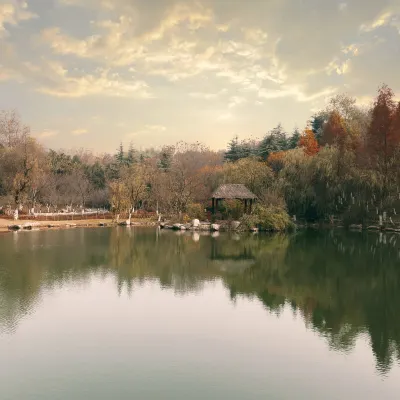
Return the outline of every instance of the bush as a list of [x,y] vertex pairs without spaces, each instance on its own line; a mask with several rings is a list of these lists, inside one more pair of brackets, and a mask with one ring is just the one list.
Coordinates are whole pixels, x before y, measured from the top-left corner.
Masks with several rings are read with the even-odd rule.
[[222,219],[227,220],[236,220],[240,218],[243,214],[244,210],[244,206],[242,201],[236,200],[225,200],[218,204],[220,205],[219,206],[218,211],[220,211],[222,215]]
[[206,218],[205,211],[203,205],[198,203],[192,203],[187,206],[187,215],[191,218],[189,219],[194,219],[205,220]]
[[248,229],[256,227],[264,231],[278,232],[285,231],[292,229],[294,225],[289,216],[287,212],[283,207],[275,206],[268,206],[256,205],[251,215],[244,215],[241,220],[242,225]]

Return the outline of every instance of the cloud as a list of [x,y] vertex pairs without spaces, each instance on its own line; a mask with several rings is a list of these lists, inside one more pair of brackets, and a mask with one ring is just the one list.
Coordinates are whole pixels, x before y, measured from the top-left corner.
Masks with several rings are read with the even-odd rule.
[[75,98],[98,95],[114,97],[125,97],[145,99],[153,98],[153,96],[147,83],[142,80],[127,80],[120,77],[118,73],[113,72],[108,69],[98,68],[90,73],[86,73],[81,71],[70,71],[59,62],[43,59],[36,63],[30,62],[22,62],[14,57],[12,57],[6,61],[4,73],[10,79],[14,79],[21,82],[28,82],[34,85],[35,89],[42,93],[57,97],[66,97]]
[[195,98],[199,99],[208,100],[215,99],[226,93],[227,93],[228,89],[224,88],[219,91],[214,93],[210,92],[193,92],[189,93],[189,96]]
[[243,97],[237,96],[232,96],[229,100],[228,108],[233,108],[239,105],[243,104],[247,102],[247,99]]
[[54,130],[49,130],[47,129],[40,132],[34,134],[34,138],[35,137],[38,139],[45,139],[53,137],[57,135],[58,135],[59,132]]
[[260,29],[254,28],[242,28],[245,38],[248,41],[253,42],[257,44],[264,44],[266,41],[268,36],[267,33]]
[[72,131],[71,130],[71,134],[75,136],[77,136],[82,135],[87,133],[89,131],[86,129],[76,129]]
[[[249,121],[248,112],[252,116],[250,124],[265,125],[265,111],[285,123],[301,122],[312,107],[318,109],[329,95],[345,90],[361,99],[374,95],[378,85],[384,80],[396,91],[400,89],[397,67],[400,61],[399,46],[400,17],[399,0],[366,1],[362,0],[283,0],[261,1],[187,0],[47,0],[60,4],[47,9],[42,2],[29,2],[37,14],[44,17],[33,23],[21,23],[35,16],[24,2],[0,0],[7,8],[0,6],[0,82],[13,80],[21,83],[26,90],[34,90],[55,97],[76,99],[91,96],[93,100],[100,98],[111,110],[114,105],[122,113],[121,101],[110,98],[139,99],[156,98],[157,117],[169,126],[168,120],[180,116],[172,134],[171,127],[167,135],[178,135],[187,128],[186,117],[199,118],[200,122],[194,129],[207,126],[207,118],[203,118],[213,106],[211,121],[228,121],[233,118],[240,124]],[[121,113],[121,120],[126,122],[125,132],[132,126],[138,126],[137,130],[128,135],[159,136],[166,131],[144,123],[154,117],[146,107],[147,103],[138,102],[138,122]],[[64,14],[78,12],[80,16],[72,23],[64,18]],[[243,115],[233,112],[246,103],[247,114]],[[36,35],[41,38],[33,42],[25,39]],[[63,7],[83,7],[69,10]],[[292,111],[285,113],[286,105]],[[111,123],[114,128],[118,120]],[[86,126],[83,119],[80,126]],[[91,110],[90,115],[99,111]]]
[[161,134],[167,130],[166,126],[160,125],[146,125],[140,129],[131,133],[126,134],[126,138],[132,138],[142,136],[152,136]]
[[232,113],[228,112],[226,112],[221,114],[217,117],[218,122],[219,121],[226,121],[232,119],[233,116]]
[[5,3],[0,4],[0,37],[10,35],[6,28],[6,25],[11,25],[15,26],[19,24],[19,22],[26,21],[38,16],[28,10],[28,6],[27,2],[23,1],[5,1]]
[[386,11],[380,15],[372,21],[366,24],[362,24],[360,28],[361,31],[366,32],[370,32],[378,28],[388,24],[391,20],[393,16],[392,12],[388,11]]
[[[361,22],[377,14],[382,7],[364,7],[355,18],[351,9],[362,0],[354,0],[339,4],[332,0],[327,0],[327,5],[316,7],[314,12],[325,29],[320,33],[305,28],[309,21],[311,27],[316,17],[310,17],[308,8],[284,0],[278,4],[269,6],[253,2],[244,8],[237,2],[230,6],[234,16],[223,17],[221,11],[222,3],[194,2],[157,1],[157,12],[150,16],[141,1],[116,0],[112,5],[104,1],[100,4],[107,9],[111,8],[121,17],[95,21],[91,24],[92,34],[84,38],[68,35],[56,27],[43,30],[42,39],[56,54],[92,60],[100,64],[127,68],[138,76],[159,77],[175,84],[203,76],[218,78],[222,83],[215,81],[215,85],[224,85],[224,81],[243,90],[259,92],[268,97],[265,93],[275,93],[272,98],[286,96],[304,100],[317,95],[327,86],[326,82],[313,80],[309,86],[310,76],[321,72],[346,74],[351,64],[349,59],[342,60],[339,56],[343,51],[343,10],[352,15],[345,21],[344,34],[357,34]],[[211,99],[217,97],[212,93],[205,93],[195,90],[190,92],[193,98]],[[68,4],[95,5],[89,2],[68,0]],[[283,27],[277,23],[283,15],[290,22]],[[296,92],[286,88],[297,86]],[[264,31],[261,26],[268,26],[268,32]]]
[[278,90],[260,90],[258,94],[260,98],[267,99],[275,99],[287,97],[291,97],[295,98],[298,102],[306,102],[315,100],[321,98],[325,98],[334,94],[338,89],[333,87],[328,87],[318,92],[307,95],[301,87],[293,85],[284,87]]

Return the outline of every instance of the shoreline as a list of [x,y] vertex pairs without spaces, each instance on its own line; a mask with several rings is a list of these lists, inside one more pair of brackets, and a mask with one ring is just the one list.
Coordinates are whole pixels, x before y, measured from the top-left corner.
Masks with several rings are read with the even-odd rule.
[[[33,220],[18,220],[16,221],[8,219],[0,218],[0,234],[15,232],[21,231],[20,232],[69,229],[78,228],[86,228],[113,227],[122,225],[124,224],[118,224],[110,219],[97,218],[82,220],[41,221]],[[308,229],[320,230],[333,229],[344,229],[349,231],[368,232],[400,233],[400,229],[397,229],[389,227],[370,226],[352,225],[346,229],[343,225],[317,224],[297,224],[295,229],[301,230]],[[160,226],[158,222],[145,219],[132,219],[131,227],[155,227]],[[161,227],[167,230],[181,230],[170,227],[164,227],[161,223]],[[10,227],[16,225],[20,226],[20,229],[10,229]],[[201,229],[188,229],[188,231],[204,231]],[[223,233],[226,229],[219,230]],[[207,229],[207,231],[214,231],[211,229]]]
[[[51,230],[70,229],[80,227],[88,227],[92,228],[99,227],[112,227],[119,225],[108,219],[98,219],[76,220],[46,221],[24,220],[16,220],[18,221],[0,218],[0,233],[39,230]],[[157,222],[146,220],[132,220],[131,226],[145,227],[150,226],[158,226]],[[18,225],[22,227],[21,229],[11,229],[8,227]]]

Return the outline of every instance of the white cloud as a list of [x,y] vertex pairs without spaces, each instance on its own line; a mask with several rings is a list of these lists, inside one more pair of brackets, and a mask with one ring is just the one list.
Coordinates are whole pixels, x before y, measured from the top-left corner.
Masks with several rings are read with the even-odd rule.
[[38,16],[28,10],[28,5],[26,1],[5,1],[5,3],[0,4],[0,37],[3,36],[8,35],[8,31],[6,29],[6,25],[11,25],[15,26],[19,24],[19,22],[29,20]]
[[35,86],[37,91],[50,95],[58,97],[67,97],[76,98],[94,95],[98,95],[116,97],[127,97],[147,99],[153,97],[146,82],[139,80],[125,80],[120,78],[118,74],[112,73],[107,69],[100,68],[90,73],[72,73],[59,62],[43,60],[39,63],[26,62],[13,65],[14,69],[9,68],[5,71],[12,70],[12,76],[16,79],[32,82]]
[[34,133],[34,137],[38,138],[39,139],[45,139],[56,136],[60,132],[53,130],[49,130],[47,129],[37,133]]
[[140,136],[152,135],[156,135],[161,134],[167,130],[166,126],[160,125],[145,125],[140,129],[131,133],[127,133],[126,138],[132,138]]
[[232,96],[229,100],[228,108],[233,108],[239,105],[243,104],[247,102],[247,99],[243,97],[239,96]]
[[89,131],[86,129],[76,129],[72,131],[71,130],[71,134],[75,136],[77,136],[82,135],[87,133]]
[[217,117],[218,122],[219,121],[226,121],[232,119],[233,115],[229,112],[226,112],[221,114]]
[[304,91],[299,85],[293,85],[284,87],[278,90],[266,90],[264,89],[260,90],[258,94],[260,98],[269,99],[274,99],[287,97],[291,97],[295,98],[298,102],[306,102],[321,98],[325,98],[334,94],[337,90],[337,88],[331,87],[326,88],[318,92],[308,95]]
[[390,11],[386,11],[370,22],[366,24],[362,24],[360,28],[361,31],[365,32],[369,32],[374,30],[380,27],[388,24],[391,20],[394,14]]
[[242,28],[242,30],[244,34],[246,40],[252,42],[259,45],[263,44],[267,41],[268,35],[267,33],[260,29],[254,28]]
[[227,93],[228,89],[224,88],[219,91],[214,93],[210,92],[209,93],[205,92],[193,92],[189,93],[189,96],[194,98],[208,100],[217,98],[226,93]]

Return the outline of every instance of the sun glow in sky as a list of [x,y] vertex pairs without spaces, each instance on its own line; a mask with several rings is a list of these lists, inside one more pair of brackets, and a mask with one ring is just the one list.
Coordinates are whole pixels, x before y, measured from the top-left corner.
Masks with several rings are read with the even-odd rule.
[[386,82],[396,93],[400,92],[400,0],[245,0],[203,0],[195,1],[153,0],[0,0],[0,109],[17,109],[36,137],[47,146],[57,148],[86,147],[99,151],[114,151],[120,142],[132,142],[138,147],[158,146],[179,141],[201,141],[213,148],[224,148],[235,133],[242,138],[261,136],[280,122],[290,132],[295,125],[303,128],[313,111],[323,107],[329,95],[345,92],[368,104],[381,83]]

